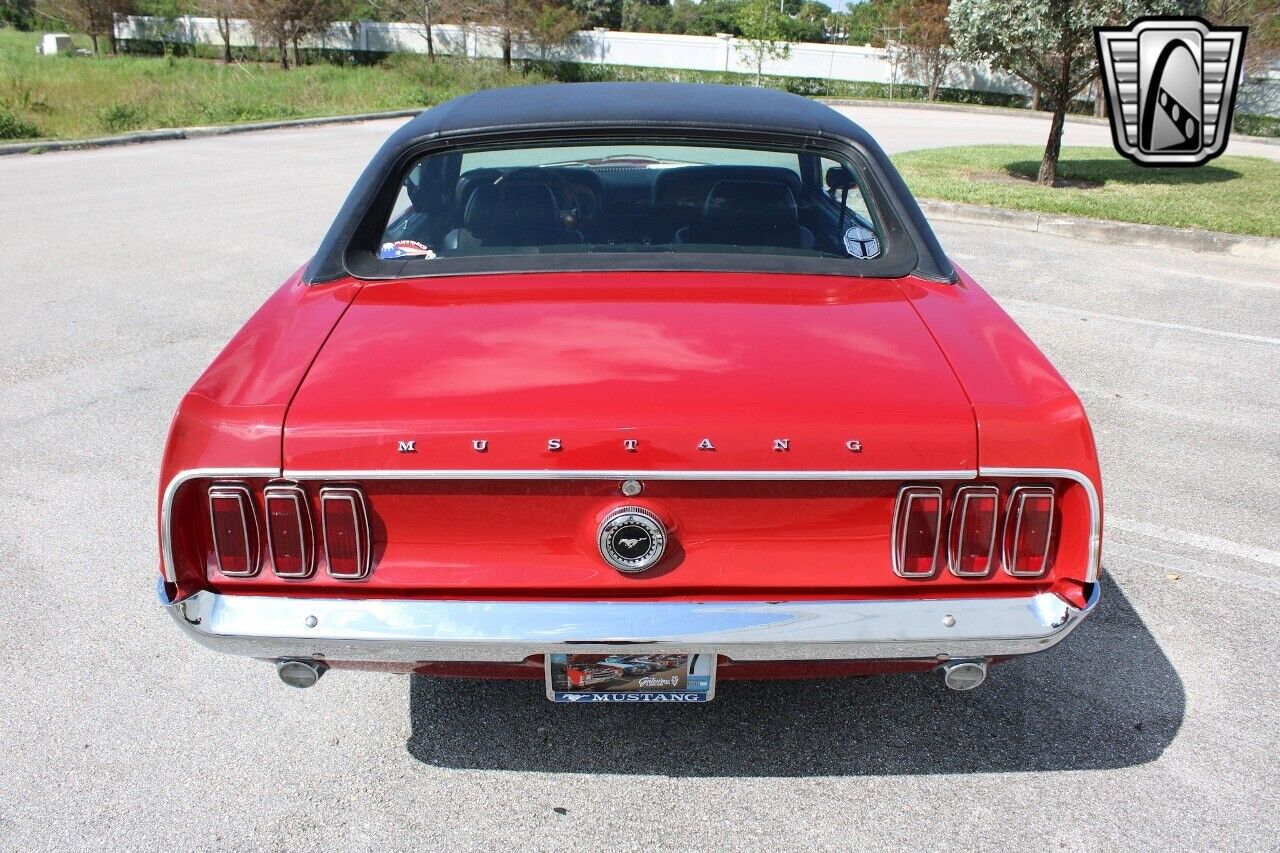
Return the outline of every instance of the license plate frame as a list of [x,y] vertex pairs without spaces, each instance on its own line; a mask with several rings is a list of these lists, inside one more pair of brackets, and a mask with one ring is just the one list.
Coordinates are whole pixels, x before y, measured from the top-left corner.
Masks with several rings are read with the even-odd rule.
[[552,702],[578,704],[601,702],[638,703],[642,702],[705,703],[714,699],[718,655],[702,652],[637,652],[630,650],[610,653],[548,653],[544,655],[544,680],[547,698]]

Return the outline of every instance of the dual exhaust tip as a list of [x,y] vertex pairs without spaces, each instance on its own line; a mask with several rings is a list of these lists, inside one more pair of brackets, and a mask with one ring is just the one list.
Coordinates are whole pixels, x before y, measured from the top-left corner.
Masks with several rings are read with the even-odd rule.
[[955,660],[942,664],[940,668],[945,686],[951,690],[960,692],[973,690],[980,686],[985,680],[987,671],[987,661],[980,659]]
[[281,659],[276,662],[277,674],[286,685],[297,688],[307,688],[313,686],[329,668],[327,664],[320,661],[303,659]]
[[[942,664],[940,668],[944,683],[949,689],[962,692],[972,690],[978,687],[986,680],[987,664],[985,660],[977,660],[955,660]],[[276,662],[277,673],[284,683],[295,688],[313,687],[329,668],[327,664],[317,660],[297,659],[281,659]]]

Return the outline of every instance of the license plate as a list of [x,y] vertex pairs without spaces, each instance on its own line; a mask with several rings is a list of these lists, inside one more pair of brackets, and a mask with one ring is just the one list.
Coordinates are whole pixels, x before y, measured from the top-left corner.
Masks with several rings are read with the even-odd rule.
[[548,698],[555,702],[707,702],[714,697],[716,655],[707,653],[687,654],[546,654],[546,690]]

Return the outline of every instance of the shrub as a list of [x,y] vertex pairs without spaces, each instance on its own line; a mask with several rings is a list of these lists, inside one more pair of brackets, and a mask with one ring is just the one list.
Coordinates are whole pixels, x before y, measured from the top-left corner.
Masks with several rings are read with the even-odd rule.
[[0,105],[0,139],[21,139],[36,138],[41,135],[40,129],[34,124],[24,119],[6,107]]
[[1280,137],[1280,118],[1269,116],[1243,114],[1237,113],[1233,120],[1233,129],[1236,133],[1267,137]]
[[116,103],[99,111],[98,115],[99,123],[104,129],[114,132],[124,132],[136,129],[146,124],[146,117],[144,112],[138,105],[126,103]]

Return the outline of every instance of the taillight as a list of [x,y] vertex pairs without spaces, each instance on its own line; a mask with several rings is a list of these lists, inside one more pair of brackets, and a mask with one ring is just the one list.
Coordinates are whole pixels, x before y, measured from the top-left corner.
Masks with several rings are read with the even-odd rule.
[[328,574],[339,579],[360,579],[368,574],[371,562],[371,540],[367,509],[363,492],[359,488],[344,486],[324,486],[320,493],[323,534]]
[[1019,577],[1040,577],[1049,569],[1054,518],[1054,490],[1047,486],[1016,486],[1011,490],[1008,501],[1005,521],[1003,551],[1004,568],[1008,574]]
[[245,577],[255,575],[259,567],[258,529],[252,494],[245,486],[229,484],[215,484],[210,486],[208,494],[212,537],[217,568],[224,576]]
[[985,577],[990,573],[995,564],[998,502],[998,489],[994,486],[965,486],[956,490],[952,503],[948,541],[948,561],[951,573],[961,577]]
[[267,519],[267,538],[273,571],[277,576],[287,578],[305,578],[311,575],[314,568],[312,523],[306,493],[297,485],[268,485],[264,491],[264,500]]
[[906,486],[899,490],[894,514],[893,569],[900,577],[915,578],[931,577],[936,571],[941,535],[942,503],[942,489],[935,486]]

